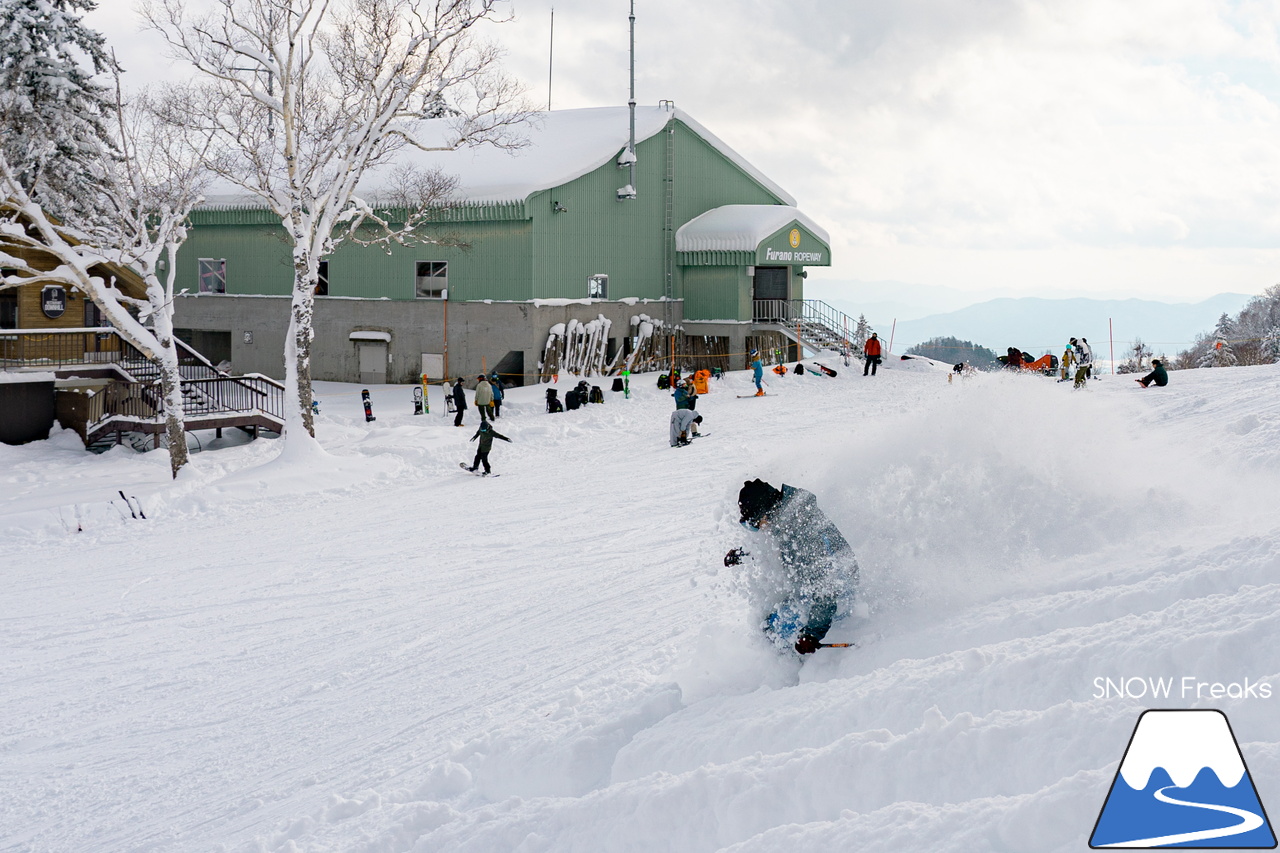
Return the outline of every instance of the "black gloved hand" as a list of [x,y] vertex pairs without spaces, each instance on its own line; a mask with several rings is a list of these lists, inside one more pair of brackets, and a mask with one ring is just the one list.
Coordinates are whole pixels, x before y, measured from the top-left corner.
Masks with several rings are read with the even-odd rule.
[[794,647],[798,654],[804,655],[814,653],[821,646],[818,639],[806,634],[802,634],[797,640]]
[[734,548],[727,552],[724,558],[724,565],[728,567],[740,565],[744,558],[750,554],[739,548]]

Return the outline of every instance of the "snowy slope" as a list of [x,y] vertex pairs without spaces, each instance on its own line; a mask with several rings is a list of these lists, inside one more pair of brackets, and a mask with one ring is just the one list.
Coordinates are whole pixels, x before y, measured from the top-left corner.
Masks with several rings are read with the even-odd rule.
[[[0,575],[6,588],[0,626],[0,850],[465,851],[1082,850],[1142,707],[1217,707],[1227,712],[1264,805],[1280,802],[1280,725],[1273,698],[1098,698],[1094,679],[1163,678],[1280,684],[1280,527],[1273,505],[1280,474],[1280,367],[1173,373],[1170,387],[1144,391],[1122,377],[1092,383],[1083,393],[1037,376],[982,376],[954,384],[926,364],[889,362],[878,377],[771,376],[770,397],[743,400],[749,375],[735,372],[699,402],[709,436],[679,450],[665,446],[670,398],[637,376],[633,398],[548,417],[538,387],[510,391],[492,457],[498,479],[460,473],[473,428],[454,429],[433,392],[433,416],[413,418],[409,388],[373,388],[376,423],[364,424],[357,386],[320,384],[320,437],[329,457],[273,461],[279,442],[223,440],[171,485],[164,457],[118,448],[101,457],[85,456],[71,436],[0,451]],[[864,606],[830,635],[860,647],[781,659],[755,634],[735,571],[720,566],[724,550],[742,542],[733,499],[745,477],[810,488],[853,545],[863,567]],[[138,495],[148,519],[132,519],[115,492]]]

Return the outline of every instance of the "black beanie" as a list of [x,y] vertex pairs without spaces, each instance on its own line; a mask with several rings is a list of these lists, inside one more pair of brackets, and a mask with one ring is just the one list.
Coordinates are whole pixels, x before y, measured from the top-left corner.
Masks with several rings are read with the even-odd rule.
[[766,515],[782,498],[782,492],[769,484],[757,478],[751,481],[746,481],[740,491],[738,501],[741,513],[740,520],[756,527]]

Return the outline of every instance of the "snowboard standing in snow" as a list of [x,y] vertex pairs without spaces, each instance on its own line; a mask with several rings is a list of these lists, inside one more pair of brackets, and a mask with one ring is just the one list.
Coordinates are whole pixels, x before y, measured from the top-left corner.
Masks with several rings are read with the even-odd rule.
[[372,422],[376,420],[376,417],[372,414],[370,392],[365,388],[361,393],[365,415],[366,422]]
[[[851,548],[836,526],[823,514],[813,493],[784,484],[781,491],[758,479],[746,482],[739,494],[740,522],[750,530],[758,531],[762,540],[753,552],[762,555],[754,564],[753,592],[766,612],[761,627],[778,646],[790,646],[803,655],[831,645],[821,643],[835,619],[848,613],[856,595],[859,567]],[[726,565],[738,565],[748,553],[736,548],[725,556]]]

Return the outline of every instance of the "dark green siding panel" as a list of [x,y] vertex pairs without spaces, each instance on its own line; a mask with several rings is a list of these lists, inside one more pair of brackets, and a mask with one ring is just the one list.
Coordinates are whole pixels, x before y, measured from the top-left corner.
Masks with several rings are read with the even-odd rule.
[[417,261],[443,261],[449,263],[448,276],[449,299],[453,301],[477,299],[522,300],[530,298],[530,283],[528,259],[531,245],[531,227],[528,221],[494,221],[423,228],[422,232],[442,241],[438,244],[394,245],[387,249],[346,242],[329,258],[330,296],[402,299],[414,299]]
[[[453,245],[394,245],[389,249],[350,242],[342,244],[329,259],[329,296],[402,299],[415,299],[416,261],[448,261],[450,300],[482,299],[523,300],[531,297],[530,263],[532,229],[529,221],[488,221],[432,226],[422,232]],[[292,246],[285,242],[283,228],[258,225],[201,225],[194,226],[178,257],[180,286],[198,292],[197,258],[227,258],[227,291],[234,294],[288,295],[293,287]]]
[[687,319],[704,320],[751,320],[751,306],[749,298],[744,298],[744,294],[749,294],[749,282],[744,269],[737,267],[696,266],[683,269],[684,295],[684,315]]
[[179,289],[186,288],[193,294],[199,291],[197,258],[223,258],[227,260],[227,293],[235,294],[287,295],[291,293],[293,280],[292,247],[284,241],[285,231],[278,226],[262,225],[200,225],[192,228],[188,239],[179,252],[177,282]]
[[672,122],[675,128],[676,218],[678,226],[714,208],[730,204],[779,204],[784,202],[777,197],[681,122]]
[[[637,144],[636,199],[619,201],[616,191],[628,183],[628,169],[619,169],[613,161],[563,186],[530,195],[528,207],[533,217],[534,240],[533,273],[535,298],[584,298],[587,294],[587,278],[595,274],[609,275],[609,298],[659,298],[664,294],[663,267],[663,184],[665,165],[665,132]],[[556,202],[568,211],[559,213],[554,212]]]

